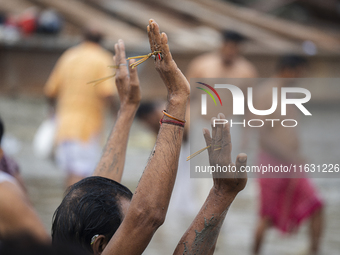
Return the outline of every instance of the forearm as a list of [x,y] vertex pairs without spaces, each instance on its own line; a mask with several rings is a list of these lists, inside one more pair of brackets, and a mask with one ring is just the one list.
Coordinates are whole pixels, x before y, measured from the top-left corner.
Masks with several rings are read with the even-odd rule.
[[[164,221],[177,173],[178,161],[183,133],[184,128],[178,126],[167,124],[163,124],[160,129],[154,149],[133,197],[127,214],[122,224],[110,241],[103,254],[119,254],[123,249],[125,254],[141,254],[145,249],[157,229]],[[186,99],[170,101],[166,109],[168,113],[179,118],[185,116],[186,103]],[[133,241],[134,246],[126,244],[126,235]]]
[[96,176],[100,176],[104,177],[120,182],[122,177],[125,161],[127,145],[129,133],[136,111],[139,106],[133,105],[125,105],[127,106],[122,106],[118,113],[118,117],[114,127],[112,130],[107,143],[100,161],[97,166],[93,175]]
[[[137,188],[135,194],[131,203],[131,207],[143,205],[143,209],[151,212],[155,210],[160,211],[165,215],[169,202],[176,177],[179,157],[183,134],[184,129],[185,128],[165,123],[161,125],[154,149]],[[171,115],[180,119],[184,119],[186,108],[186,104],[187,98],[177,98],[170,101],[166,110]],[[134,200],[139,202],[134,205]],[[164,118],[168,118],[165,115]]]
[[[184,130],[184,127],[165,122],[161,125],[154,149],[152,153],[131,201],[128,211],[121,225],[104,250],[103,254],[134,254],[138,255],[142,254],[157,229],[164,221],[169,202],[176,177],[181,144]],[[147,28],[152,53],[159,50],[161,52],[155,60],[155,68],[159,72],[168,91],[168,104],[166,108],[167,113],[178,119],[183,120],[185,117],[186,106],[190,91],[189,85],[186,79],[173,60],[167,42],[167,37],[165,33],[160,34],[158,25],[151,19]],[[165,115],[164,120],[169,119]]]
[[205,202],[200,211],[189,228],[183,236],[178,244],[174,253],[175,255],[179,254],[183,255],[196,254],[213,254],[215,247],[216,241],[218,237],[220,230],[225,218],[228,210],[230,206],[236,195],[237,194],[231,193],[220,193],[217,189],[213,187],[210,192]]

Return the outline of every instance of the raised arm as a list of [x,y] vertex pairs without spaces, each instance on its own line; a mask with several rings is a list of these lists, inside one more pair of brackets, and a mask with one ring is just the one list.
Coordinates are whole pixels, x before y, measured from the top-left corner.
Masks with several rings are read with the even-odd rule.
[[[154,149],[136,190],[127,213],[121,225],[104,250],[103,254],[141,254],[147,246],[156,230],[164,221],[175,180],[178,166],[178,161],[184,128],[180,126],[165,122],[161,125]],[[167,43],[168,41],[165,33],[160,34],[158,24],[151,19],[147,29],[150,42],[151,51],[161,51],[161,55],[155,59],[155,64],[156,68],[163,80],[168,91],[168,103],[166,109],[167,113],[181,120],[185,118],[186,105],[190,90],[188,82],[173,60]],[[173,120],[165,116],[163,120],[168,121]]]
[[[183,236],[178,244],[174,253],[183,255],[190,254],[205,255],[214,253],[217,238],[226,215],[229,208],[236,196],[245,186],[247,181],[247,177],[246,173],[240,173],[241,167],[246,165],[247,156],[242,153],[237,156],[236,165],[231,162],[231,149],[232,149],[229,124],[223,125],[219,124],[214,127],[212,123],[212,138],[208,129],[204,129],[203,131],[207,146],[212,145],[208,150],[210,165],[216,167],[217,165],[230,167],[234,166],[236,170],[235,173],[231,172],[213,173],[213,186],[204,204],[198,214],[189,228]],[[218,119],[225,119],[224,114],[219,114]]]
[[125,52],[125,47],[123,41],[119,40],[115,47],[115,62],[118,67],[116,73],[116,84],[120,101],[120,107],[115,125],[110,135],[102,156],[93,175],[96,176],[101,176],[120,182],[121,180],[124,168],[127,145],[129,133],[134,117],[139,105],[141,97],[138,75],[136,68],[134,69],[130,68],[130,78],[128,75]]

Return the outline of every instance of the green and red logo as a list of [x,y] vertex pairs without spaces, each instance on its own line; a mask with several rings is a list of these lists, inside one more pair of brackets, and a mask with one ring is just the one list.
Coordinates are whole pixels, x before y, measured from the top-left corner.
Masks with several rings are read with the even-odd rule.
[[[215,94],[219,100],[219,101],[222,107],[222,102],[220,97],[216,90],[211,86],[205,83],[199,82],[195,82],[197,83],[205,86],[215,93]],[[214,97],[210,91],[206,89],[199,87],[197,87],[197,88],[202,90],[208,94],[213,100],[215,104],[216,105],[217,105],[216,101]]]

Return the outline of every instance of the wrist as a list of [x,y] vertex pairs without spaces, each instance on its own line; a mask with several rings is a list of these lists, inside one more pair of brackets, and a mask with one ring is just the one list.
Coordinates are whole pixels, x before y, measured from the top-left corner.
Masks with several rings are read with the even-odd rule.
[[222,185],[217,185],[219,184],[214,183],[212,190],[212,191],[215,195],[215,196],[223,198],[223,199],[228,198],[232,200],[233,201],[239,192],[240,191],[236,191]]
[[189,97],[189,94],[183,93],[178,94],[174,93],[169,93],[168,97],[168,101],[169,105],[178,107],[176,106],[186,105],[187,102]]
[[214,186],[211,190],[210,193],[210,194],[216,203],[223,205],[225,207],[229,207],[236,197],[237,193],[233,192],[228,192],[224,190],[222,190]]
[[[168,104],[166,110],[166,112],[179,120],[185,121],[185,116],[187,106],[186,108],[188,98],[184,96],[180,95],[182,96],[178,96],[168,97]],[[170,117],[164,116],[165,119],[171,119]]]
[[121,113],[129,114],[129,113],[134,115],[136,112],[139,106],[139,103],[135,104],[133,104],[125,103],[121,104],[119,111],[119,115]]

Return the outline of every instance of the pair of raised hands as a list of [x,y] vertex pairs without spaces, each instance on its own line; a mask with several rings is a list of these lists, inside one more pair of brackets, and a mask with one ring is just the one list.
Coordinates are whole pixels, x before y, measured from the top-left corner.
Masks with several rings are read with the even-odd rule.
[[[221,125],[212,126],[212,137],[208,129],[203,130],[204,135],[207,145],[211,145],[208,151],[210,165],[215,166],[217,164],[221,166],[236,165],[236,173],[216,173],[213,175],[215,188],[229,192],[238,192],[245,187],[247,179],[247,174],[240,171],[241,167],[245,165],[247,158],[245,154],[239,154],[236,160],[236,164],[232,163],[231,154],[232,149],[229,124]],[[170,52],[168,44],[168,39],[166,33],[161,33],[158,24],[154,21],[150,19],[147,29],[151,51],[161,51],[162,59],[155,58],[155,68],[159,73],[167,89],[169,101],[186,101],[190,92],[190,87],[189,83],[174,61]],[[115,47],[115,52],[114,61],[117,66],[116,77],[116,84],[120,100],[121,108],[129,106],[138,107],[141,97],[137,68],[128,67],[126,60],[125,48],[123,40],[119,40]],[[130,60],[130,64],[134,64],[135,60]],[[218,118],[224,118],[222,113]],[[128,75],[128,68],[130,75]],[[217,145],[219,149],[216,150]]]

